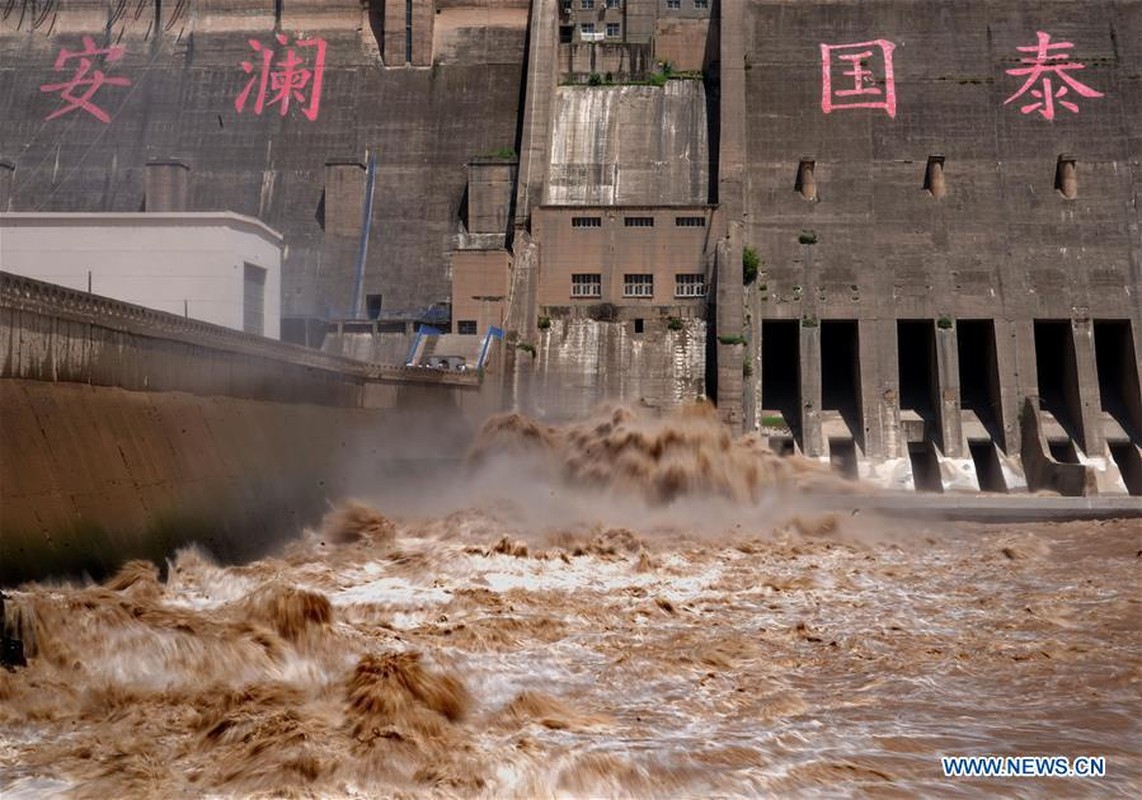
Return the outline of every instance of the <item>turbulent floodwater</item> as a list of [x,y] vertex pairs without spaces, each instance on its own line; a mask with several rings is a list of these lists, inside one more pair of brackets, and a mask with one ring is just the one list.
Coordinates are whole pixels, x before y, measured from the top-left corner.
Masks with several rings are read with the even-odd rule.
[[[622,466],[624,489],[615,490],[615,469],[598,467],[573,490],[534,466],[452,514],[403,511],[393,519],[366,505],[346,505],[276,556],[243,566],[221,567],[196,550],[181,551],[163,570],[133,562],[103,585],[32,585],[11,593],[7,621],[29,641],[29,667],[0,674],[0,794],[4,797],[416,797],[992,796],[1140,796],[1142,780],[1142,522],[1132,521],[993,526],[914,523],[819,512],[797,486],[825,479],[808,466],[776,465],[745,481],[732,469],[724,485],[713,480],[737,446],[719,438],[687,474],[679,448],[696,448],[676,427],[631,429],[616,417],[610,426],[557,431],[501,418],[492,428],[561,457],[589,455]],[[1108,775],[1099,779],[944,779],[939,756],[978,754],[1105,755]],[[631,447],[668,466],[660,471],[631,456]]]

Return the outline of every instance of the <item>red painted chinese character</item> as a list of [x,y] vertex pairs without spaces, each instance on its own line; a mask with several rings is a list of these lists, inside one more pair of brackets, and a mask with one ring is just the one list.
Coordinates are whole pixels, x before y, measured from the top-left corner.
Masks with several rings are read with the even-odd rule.
[[109,77],[102,71],[94,67],[97,57],[101,57],[105,63],[112,63],[120,60],[125,52],[125,46],[114,46],[103,49],[97,48],[92,37],[83,36],[83,51],[72,51],[62,48],[54,64],[55,71],[62,71],[69,60],[78,59],[72,79],[61,83],[40,85],[40,92],[57,92],[68,104],[46,117],[45,122],[77,109],[83,109],[104,123],[110,123],[110,115],[90,101],[103,85],[128,86],[133,82],[126,77]]
[[[311,121],[318,117],[325,62],[326,42],[318,38],[296,41],[297,48],[314,50],[312,65],[299,57],[294,47],[287,47],[278,61],[274,61],[275,51],[256,40],[248,40],[258,58],[240,63],[246,74],[259,73],[252,77],[235,101],[236,110],[241,114],[251,96],[256,91],[252,111],[259,116],[266,107],[277,104],[281,116],[287,115],[291,101],[302,105],[301,113]],[[285,46],[288,40],[284,34],[277,34],[275,38],[280,45]]]
[[[896,111],[896,101],[892,55],[896,45],[886,40],[874,40],[860,43],[835,45],[821,44],[822,68],[822,111],[827,114],[837,109],[856,108],[883,109],[894,119]],[[883,89],[878,85],[877,76],[874,70],[869,68],[869,61],[877,52],[882,63]],[[839,62],[836,66],[843,68],[837,76],[838,88],[834,89],[834,61]]]
[[[1070,89],[1085,97],[1103,97],[1100,93],[1067,74],[1068,71],[1086,69],[1084,64],[1065,60],[1070,56],[1061,52],[1052,53],[1051,50],[1062,50],[1072,48],[1074,43],[1068,42],[1050,43],[1050,35],[1039,30],[1037,46],[1017,47],[1020,52],[1035,53],[1034,58],[1023,58],[1020,62],[1031,66],[1006,70],[1007,75],[1028,76],[1026,81],[1020,89],[1005,101],[1005,106],[1029,91],[1035,101],[1020,107],[1021,113],[1026,114],[1037,111],[1048,120],[1054,120],[1056,104],[1074,113],[1080,113],[1076,103],[1063,99]],[[1059,82],[1056,86],[1052,81],[1051,75],[1057,76]],[[1030,88],[1041,80],[1041,88]],[[1066,63],[1053,63],[1061,60]]]

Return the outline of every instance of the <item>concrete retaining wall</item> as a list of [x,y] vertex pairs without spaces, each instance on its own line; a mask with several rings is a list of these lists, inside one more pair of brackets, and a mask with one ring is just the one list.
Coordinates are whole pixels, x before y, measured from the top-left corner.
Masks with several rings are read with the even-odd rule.
[[465,449],[471,429],[495,406],[496,394],[479,392],[478,379],[431,370],[410,370],[350,360],[0,272],[0,409],[0,585],[57,574],[102,573],[133,557],[161,558],[187,542],[199,542],[226,560],[250,557],[320,518],[328,503],[357,491],[373,492],[382,486],[386,470],[455,457]]
[[[0,432],[0,586],[51,575],[86,573],[98,576],[130,558],[162,559],[179,546],[196,541],[224,560],[253,557],[319,519],[329,503],[355,491],[367,494],[383,487],[382,465],[446,457],[453,443],[418,432],[414,448],[408,432],[417,425],[391,412],[191,395],[179,392],[138,392],[80,384],[0,379],[0,401],[5,413]],[[425,428],[445,431],[452,417],[424,415]],[[465,444],[462,436],[456,435],[457,451]]]

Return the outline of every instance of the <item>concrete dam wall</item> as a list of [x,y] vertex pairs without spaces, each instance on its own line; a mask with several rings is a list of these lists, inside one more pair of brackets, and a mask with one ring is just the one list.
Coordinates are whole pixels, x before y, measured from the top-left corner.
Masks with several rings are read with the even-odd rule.
[[544,201],[548,205],[693,205],[707,202],[709,189],[709,140],[704,86],[700,80],[671,80],[664,87],[642,86],[560,86],[555,91],[550,163]]
[[551,319],[550,327],[540,333],[535,362],[520,365],[529,384],[525,394],[533,411],[550,418],[578,418],[588,415],[601,403],[621,397],[633,405],[664,409],[687,405],[704,396],[706,330],[705,320],[693,319],[671,323],[665,319],[649,319],[641,322],[638,334],[633,321],[603,322],[587,319]]
[[[917,17],[916,4],[893,0],[813,2],[746,0],[674,9],[651,0],[589,6],[544,0],[287,1],[201,0],[181,4],[30,3],[0,6],[0,207],[71,211],[150,208],[141,177],[148,160],[181,157],[190,163],[187,207],[223,207],[258,216],[285,234],[282,308],[298,322],[311,322],[331,352],[395,359],[422,316],[385,312],[430,308],[455,338],[438,344],[469,357],[490,326],[505,332],[493,372],[515,404],[566,418],[602,399],[667,407],[701,391],[711,395],[729,426],[770,436],[775,444],[901,489],[1132,494],[1142,493],[1142,226],[1137,208],[1142,24],[1136,0],[1018,0],[996,5],[935,0]],[[63,93],[80,52],[96,58],[109,78],[86,108]],[[621,55],[639,68],[590,81],[566,60],[591,66]],[[363,403],[393,404],[406,388],[366,381]],[[282,62],[298,68],[296,94],[279,94]],[[243,362],[233,379],[258,381],[256,362]],[[473,282],[485,259],[496,268],[484,287]],[[145,355],[147,374],[162,375],[163,359]],[[338,328],[304,317],[359,318]],[[665,59],[696,72],[668,72]],[[364,252],[360,293],[354,271]]]
[[0,273],[0,409],[0,584],[83,571],[96,576],[133,557],[161,560],[177,547],[194,541],[225,560],[250,558],[318,521],[330,504],[353,493],[374,494],[394,480],[406,481],[431,464],[462,455],[469,433],[488,410],[475,381],[432,371],[391,370]]
[[[1140,99],[1135,87],[1142,74],[1142,19],[1136,2],[929,3],[918,17],[912,4],[753,2],[722,5],[721,208],[743,221],[742,243],[759,253],[758,282],[746,292],[748,350],[757,367],[746,387],[747,425],[783,412],[805,453],[831,458],[832,444],[855,448],[862,459],[911,462],[908,484],[921,488],[954,487],[957,471],[971,486],[1020,488],[998,477],[1037,435],[1026,435],[1025,398],[1041,413],[1047,460],[1056,465],[1087,465],[1099,472],[1098,491],[1121,493],[1142,441],[1136,419],[1142,278],[1142,239],[1137,208]],[[1061,76],[1043,68],[1061,58],[1069,65]],[[1029,488],[1055,489],[1029,473]],[[1055,98],[1040,103],[1045,78]]]
[[[328,160],[377,161],[364,292],[381,296],[386,309],[419,308],[449,297],[446,254],[458,225],[467,161],[482,154],[515,147],[527,14],[527,2],[457,2],[416,3],[409,53],[405,53],[405,3],[388,3],[400,19],[399,38],[381,0],[293,0],[281,4],[208,0],[174,3],[110,4],[96,0],[37,3],[22,0],[0,8],[0,211],[139,211],[144,207],[143,173],[147,160],[177,157],[191,167],[185,210],[229,210],[260,219],[286,236],[282,305],[284,317],[349,317],[363,212],[363,179],[339,194],[325,185]],[[86,49],[107,78],[85,107],[68,103],[53,86],[69,81]],[[295,79],[305,83],[288,96],[273,89],[283,61],[293,57]],[[439,32],[439,59],[432,53]]]

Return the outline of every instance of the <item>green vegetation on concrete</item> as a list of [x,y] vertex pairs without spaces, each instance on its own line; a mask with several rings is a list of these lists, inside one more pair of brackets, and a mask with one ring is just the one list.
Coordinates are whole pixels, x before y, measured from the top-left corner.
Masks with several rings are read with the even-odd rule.
[[485,158],[511,160],[518,158],[516,151],[511,147],[502,147],[484,154],[484,155],[480,157]]
[[759,255],[755,248],[749,246],[745,246],[742,252],[743,280],[744,285],[752,285],[757,279],[761,262]]

